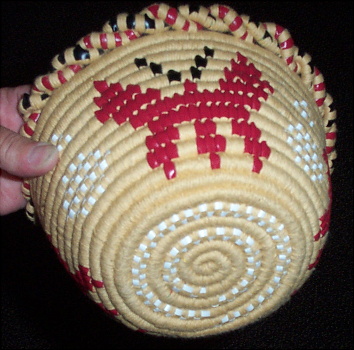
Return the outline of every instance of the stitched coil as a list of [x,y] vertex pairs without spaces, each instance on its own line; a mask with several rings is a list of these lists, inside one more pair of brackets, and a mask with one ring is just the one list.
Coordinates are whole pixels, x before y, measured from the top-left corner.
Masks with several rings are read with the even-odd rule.
[[256,25],[227,6],[182,6],[176,9],[164,4],[153,4],[135,15],[119,14],[105,24],[102,31],[89,34],[53,59],[53,72],[36,79],[30,95],[24,97],[19,106],[24,118],[23,135],[54,144],[60,152],[60,160],[56,168],[44,176],[23,181],[23,194],[28,200],[27,213],[30,218],[39,220],[64,266],[91,299],[113,318],[133,329],[158,335],[188,337],[206,336],[236,329],[252,323],[278,309],[303,285],[317,264],[326,241],[330,221],[332,161],[335,157],[335,112],[330,107],[332,100],[325,90],[324,79],[319,69],[310,67],[310,55],[300,56],[287,30],[273,23]]

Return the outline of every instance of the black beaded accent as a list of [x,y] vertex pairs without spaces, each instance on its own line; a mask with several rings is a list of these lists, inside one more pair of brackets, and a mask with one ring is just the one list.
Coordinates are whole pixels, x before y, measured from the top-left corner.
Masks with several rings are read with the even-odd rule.
[[158,74],[162,74],[162,66],[161,64],[157,64],[153,62],[150,63],[150,68],[154,75]]
[[128,14],[128,16],[126,18],[126,24],[128,29],[134,29],[136,25],[135,15],[133,14]]
[[213,57],[214,55],[214,50],[209,48],[206,46],[204,48],[205,57]]
[[30,95],[27,93],[26,92],[23,96],[22,101],[22,106],[24,109],[28,109],[31,106],[30,101]]
[[178,72],[174,70],[169,70],[167,73],[167,75],[169,82],[176,81],[181,81],[181,72]]
[[204,58],[199,55],[198,54],[195,58],[196,67],[206,67],[207,65],[207,58]]
[[119,29],[118,28],[117,21],[116,23],[116,18],[113,18],[109,20],[108,23],[112,29],[113,32],[118,32]]
[[147,58],[136,58],[134,61],[135,64],[138,68],[143,67],[148,65],[146,59]]
[[271,38],[273,41],[273,39],[269,33],[270,32],[266,31],[265,32],[262,38],[263,40],[267,38]]
[[147,14],[144,15],[145,21],[145,29],[155,29],[155,20],[150,18]]
[[89,52],[78,45],[74,48],[73,52],[75,60],[83,60],[91,58]]
[[192,77],[194,78],[192,79],[200,79],[201,77],[202,71],[197,68],[193,66],[190,69]]
[[62,53],[58,55],[57,58],[59,62],[63,65],[66,63],[64,53]]

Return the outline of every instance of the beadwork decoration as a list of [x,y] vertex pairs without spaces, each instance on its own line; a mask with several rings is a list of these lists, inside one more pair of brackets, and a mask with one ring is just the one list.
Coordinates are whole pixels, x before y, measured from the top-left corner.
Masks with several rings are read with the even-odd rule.
[[165,4],[152,4],[137,14],[119,14],[104,25],[102,31],[87,35],[53,59],[51,72],[36,79],[30,93],[23,98],[19,106],[24,122],[22,134],[35,140],[53,143],[61,153],[57,167],[45,176],[23,180],[23,194],[28,201],[27,214],[31,220],[39,220],[64,267],[87,295],[109,316],[134,330],[162,336],[198,337],[222,333],[251,324],[281,307],[307,280],[318,263],[328,235],[331,209],[331,176],[335,155],[336,125],[331,96],[326,92],[323,75],[313,66],[309,54],[300,55],[288,31],[273,23],[252,23],[249,18],[224,5],[171,7]]

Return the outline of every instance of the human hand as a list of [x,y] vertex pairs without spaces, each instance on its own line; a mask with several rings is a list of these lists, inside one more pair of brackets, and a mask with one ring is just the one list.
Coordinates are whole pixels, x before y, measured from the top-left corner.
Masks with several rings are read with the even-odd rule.
[[23,85],[13,88],[1,88],[0,91],[0,215],[5,215],[24,208],[26,201],[21,193],[22,178],[34,177],[43,175],[54,167],[59,159],[59,155],[57,149],[51,144],[35,142],[27,138],[22,136],[18,133],[23,123],[22,119],[17,109],[18,104],[24,93],[28,93],[30,89],[30,85]]

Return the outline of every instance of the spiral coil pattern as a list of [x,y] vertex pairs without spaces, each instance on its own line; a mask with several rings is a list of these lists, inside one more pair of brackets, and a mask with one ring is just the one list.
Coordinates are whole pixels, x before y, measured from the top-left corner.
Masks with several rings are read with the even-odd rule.
[[[191,337],[215,334],[245,326],[279,308],[306,280],[317,263],[328,233],[331,199],[330,172],[334,156],[335,124],[331,123],[336,114],[327,107],[331,99],[324,89],[323,77],[318,70],[310,71],[308,56],[299,57],[289,34],[281,27],[269,24],[258,27],[226,6],[192,9],[185,5],[177,10],[162,4],[150,6],[136,16],[121,14],[106,24],[102,33],[92,33],[52,60],[55,72],[37,78],[31,95],[25,97],[20,105],[25,121],[23,132],[34,139],[54,143],[62,155],[56,168],[45,176],[23,182],[24,194],[29,200],[28,215],[38,217],[65,267],[90,297],[110,315],[133,329],[161,335]],[[273,39],[263,37],[266,28]]]

